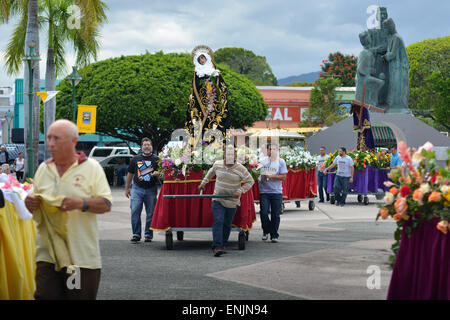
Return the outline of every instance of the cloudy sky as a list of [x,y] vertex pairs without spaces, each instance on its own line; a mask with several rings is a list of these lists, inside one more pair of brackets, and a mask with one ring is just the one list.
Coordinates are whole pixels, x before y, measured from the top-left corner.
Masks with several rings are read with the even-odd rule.
[[[241,47],[252,50],[259,55],[265,56],[277,78],[281,78],[320,70],[321,61],[327,57],[330,52],[340,51],[344,53],[358,55],[361,50],[358,34],[367,28],[367,21],[371,16],[366,12],[370,5],[386,6],[390,17],[394,19],[398,32],[403,38],[406,45],[426,39],[450,35],[450,1],[446,0],[307,0],[241,0],[215,1],[193,0],[113,0],[105,2],[109,5],[108,22],[102,29],[101,48],[99,55],[99,60],[122,55],[142,54],[146,51],[153,52],[161,50],[165,52],[190,52],[196,45],[205,44],[216,50],[223,47]],[[0,53],[4,51],[12,30],[12,26],[0,26]],[[8,77],[5,73],[3,59],[0,70],[0,86],[12,86],[14,77]],[[41,54],[41,78],[44,78],[44,70],[45,54]],[[41,35],[41,52],[45,52],[45,38]],[[69,52],[68,59],[69,68],[74,60]]]

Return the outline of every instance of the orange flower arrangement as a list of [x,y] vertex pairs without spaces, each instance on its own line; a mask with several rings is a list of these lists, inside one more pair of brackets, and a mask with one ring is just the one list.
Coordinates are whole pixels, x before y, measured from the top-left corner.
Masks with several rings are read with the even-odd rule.
[[450,148],[447,152],[448,157],[445,168],[437,168],[435,157],[431,143],[427,143],[417,150],[408,148],[404,142],[400,141],[398,144],[398,150],[401,158],[405,163],[406,173],[401,173],[399,169],[393,169],[389,174],[391,181],[386,184],[390,187],[389,192],[385,192],[384,203],[378,212],[377,219],[380,217],[384,220],[390,216],[397,222],[397,229],[395,236],[396,243],[393,244],[392,249],[395,255],[391,261],[391,266],[393,266],[399,245],[400,237],[404,228],[407,236],[410,236],[412,232],[424,222],[436,217],[439,218],[435,228],[444,234],[448,234],[450,214],[450,189],[449,185],[450,177]]

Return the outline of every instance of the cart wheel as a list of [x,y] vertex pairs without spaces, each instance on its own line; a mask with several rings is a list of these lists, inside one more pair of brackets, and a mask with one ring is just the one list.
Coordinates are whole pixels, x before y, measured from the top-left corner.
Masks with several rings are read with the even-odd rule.
[[168,250],[172,250],[173,248],[173,235],[171,231],[166,231],[166,249]]
[[183,241],[184,236],[184,232],[182,231],[177,231],[177,240],[179,241]]
[[358,202],[361,203],[363,202],[363,196],[359,194],[357,197]]
[[335,196],[334,195],[330,195],[330,204],[335,204]]
[[285,206],[285,205],[283,202],[282,205],[280,209],[280,215],[283,214],[284,214]]
[[369,200],[368,196],[364,196],[364,205],[368,205],[369,204]]
[[239,250],[245,250],[245,233],[244,231],[240,231],[239,233],[238,240],[239,246]]
[[313,201],[309,201],[309,210],[312,211],[314,210],[315,206],[315,202]]
[[383,190],[382,189],[378,189],[378,192],[376,194],[376,198],[377,200],[381,200],[383,199],[385,194]]
[[245,238],[247,242],[249,239],[249,231],[245,231]]
[[295,201],[297,209],[298,208],[300,208],[301,204],[301,202],[299,201]]

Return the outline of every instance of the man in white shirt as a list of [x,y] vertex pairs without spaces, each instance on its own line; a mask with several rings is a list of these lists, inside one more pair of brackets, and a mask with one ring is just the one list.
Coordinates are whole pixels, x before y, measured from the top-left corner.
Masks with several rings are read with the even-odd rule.
[[334,181],[333,190],[336,200],[336,205],[344,206],[348,192],[350,183],[354,182],[353,181],[354,169],[354,163],[352,158],[346,155],[346,148],[341,147],[338,155],[330,166],[324,170],[324,173],[333,168],[337,166],[336,176]]
[[318,155],[316,159],[318,163],[317,179],[318,183],[319,198],[319,202],[322,203],[324,202],[324,194],[323,190],[325,190],[327,201],[329,201],[329,195],[327,192],[327,175],[323,173],[324,169],[324,164],[326,160],[328,157],[328,155],[326,155],[326,149],[323,145],[320,149],[320,155]]

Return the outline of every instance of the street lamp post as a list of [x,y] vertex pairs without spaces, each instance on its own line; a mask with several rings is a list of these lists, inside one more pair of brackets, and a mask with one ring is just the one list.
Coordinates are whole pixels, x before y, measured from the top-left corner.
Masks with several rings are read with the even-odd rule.
[[33,145],[32,147],[33,137],[33,112],[32,108],[33,100],[33,67],[34,63],[40,60],[39,55],[35,53],[35,42],[31,41],[28,44],[29,49],[29,53],[22,59],[28,62],[29,74],[29,86],[28,90],[29,102],[29,128],[28,132],[29,142],[27,150],[28,176],[32,178],[34,176]]
[[266,127],[267,129],[271,129],[272,116],[270,112],[269,112],[265,119],[266,123]]
[[13,114],[9,109],[5,116],[6,122],[7,120],[8,128],[8,144],[12,143],[11,142],[10,135],[10,128],[11,122],[13,118]]
[[82,79],[82,77],[78,74],[77,70],[77,66],[73,66],[73,70],[71,74],[66,78],[71,81],[72,87],[72,94],[73,92],[72,99],[72,114],[73,122],[76,123],[77,106],[76,97],[76,87],[78,84]]

